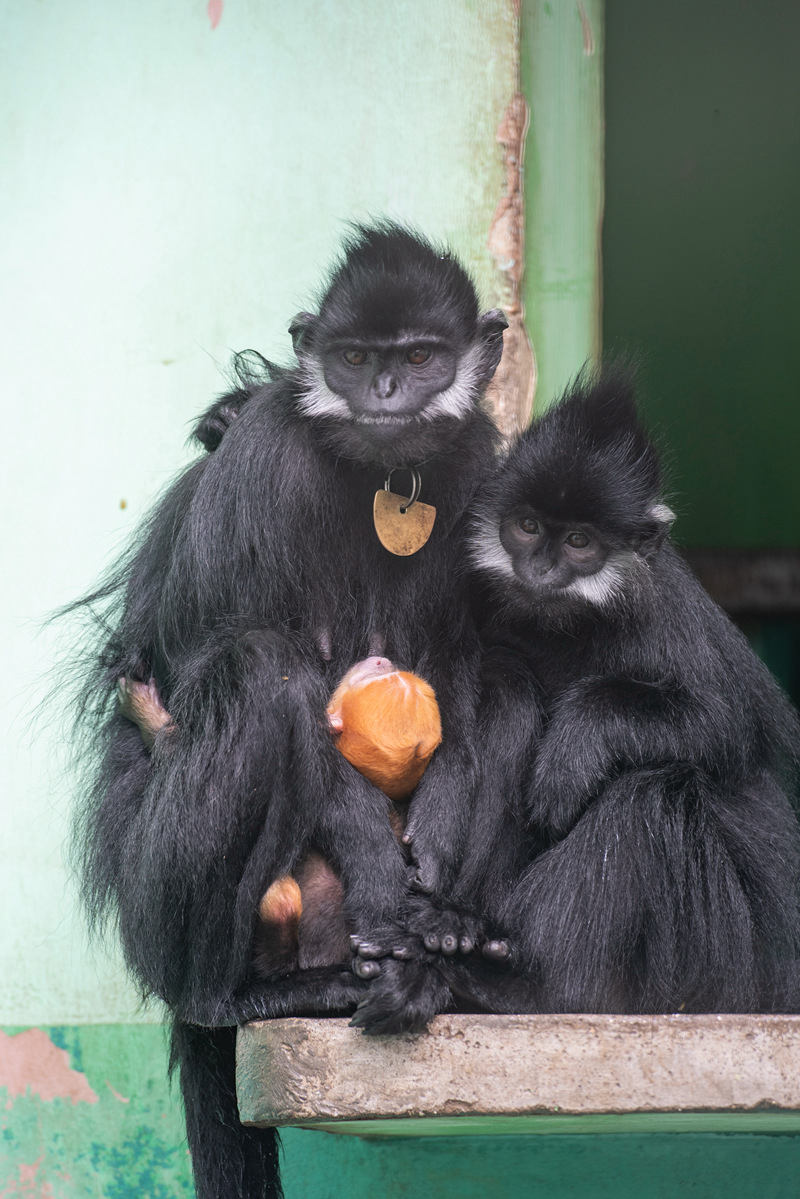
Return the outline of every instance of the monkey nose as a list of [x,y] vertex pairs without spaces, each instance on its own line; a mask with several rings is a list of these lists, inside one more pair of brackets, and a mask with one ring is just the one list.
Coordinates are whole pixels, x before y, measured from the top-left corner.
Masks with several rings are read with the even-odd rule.
[[373,384],[373,390],[380,399],[386,399],[392,396],[396,389],[397,385],[396,378],[389,372],[384,372],[377,376]]

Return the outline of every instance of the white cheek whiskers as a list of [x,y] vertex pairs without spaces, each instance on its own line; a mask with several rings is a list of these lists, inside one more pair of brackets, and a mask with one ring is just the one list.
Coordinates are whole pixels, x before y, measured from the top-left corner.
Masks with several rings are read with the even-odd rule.
[[347,402],[330,389],[325,380],[322,366],[315,358],[301,358],[301,376],[304,387],[298,397],[298,407],[310,417],[335,417],[341,419],[352,418],[352,413]]
[[468,554],[473,566],[478,572],[489,574],[496,578],[507,580],[516,578],[511,558],[501,543],[497,524],[490,517],[478,516],[473,521],[473,531],[470,536],[468,546]]
[[647,571],[646,563],[632,551],[619,551],[610,555],[601,569],[592,575],[578,577],[562,589],[561,594],[582,600],[597,608],[608,608],[623,596],[639,580],[642,570]]
[[482,359],[480,345],[475,345],[468,350],[459,361],[455,377],[450,387],[437,395],[419,414],[420,418],[425,421],[432,421],[441,417],[462,418],[470,413],[474,407],[480,387]]

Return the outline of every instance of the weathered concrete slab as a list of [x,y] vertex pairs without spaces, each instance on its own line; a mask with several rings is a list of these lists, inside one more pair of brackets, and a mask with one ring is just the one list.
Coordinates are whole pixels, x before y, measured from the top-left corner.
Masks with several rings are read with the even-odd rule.
[[[492,1123],[495,1131],[546,1131],[553,1120],[552,1131],[604,1131],[596,1117],[654,1113],[751,1113],[757,1125],[763,1124],[766,1113],[800,1113],[800,1016],[676,1015],[654,1017],[601,1015],[478,1016],[438,1016],[427,1034],[368,1039],[342,1019],[286,1019],[249,1024],[239,1031],[237,1078],[241,1119],[248,1124],[325,1126],[358,1133],[364,1121],[390,1121],[394,1135],[414,1135],[420,1135],[416,1121],[424,1116],[441,1135],[452,1135],[453,1117],[506,1118]],[[776,1130],[797,1131],[800,1123],[794,1115],[775,1120]],[[565,1117],[584,1117],[561,1128]],[[676,1131],[690,1126],[671,1118]],[[527,1118],[513,1130],[509,1119]]]

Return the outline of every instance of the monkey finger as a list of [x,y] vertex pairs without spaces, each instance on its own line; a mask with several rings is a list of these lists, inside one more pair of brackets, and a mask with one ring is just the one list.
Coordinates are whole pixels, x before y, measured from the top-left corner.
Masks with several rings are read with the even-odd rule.
[[452,956],[458,951],[459,945],[458,938],[452,933],[447,933],[441,939],[441,952],[446,956]]
[[423,936],[423,942],[425,949],[429,952],[439,952],[442,946],[439,936],[436,933],[430,932]]
[[476,944],[474,939],[469,934],[464,934],[459,938],[458,945],[459,952],[464,955],[469,955],[474,951]]

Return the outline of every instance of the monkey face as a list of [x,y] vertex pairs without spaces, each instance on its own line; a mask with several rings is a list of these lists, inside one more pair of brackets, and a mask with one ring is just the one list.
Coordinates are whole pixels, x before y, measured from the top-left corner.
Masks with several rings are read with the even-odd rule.
[[454,384],[459,356],[456,348],[440,340],[422,337],[403,337],[395,341],[385,340],[379,343],[358,341],[328,346],[322,358],[324,379],[331,391],[345,401],[355,421],[360,424],[390,427],[404,424],[423,417],[436,397],[441,397]]
[[571,526],[550,520],[536,513],[531,507],[514,510],[502,520],[499,529],[500,544],[507,553],[511,569],[518,580],[533,593],[573,595],[581,591],[572,587],[577,581],[597,575],[606,566],[611,548],[591,525],[584,524]]
[[455,258],[400,227],[388,223],[375,230],[356,228],[321,303],[318,315],[302,311],[289,326],[299,363],[301,389],[296,401],[302,414],[325,423],[320,430],[327,444],[348,458],[394,466],[422,461],[442,451],[459,425],[469,424],[478,412],[481,397],[500,360],[506,318],[499,309],[480,315],[474,285]]
[[643,563],[637,554],[621,540],[585,522],[561,522],[538,512],[529,505],[522,504],[504,512],[484,510],[476,520],[470,548],[473,564],[479,573],[494,578],[502,587],[503,602],[530,616],[538,614],[545,622],[558,621],[587,607],[607,608],[626,592]]

